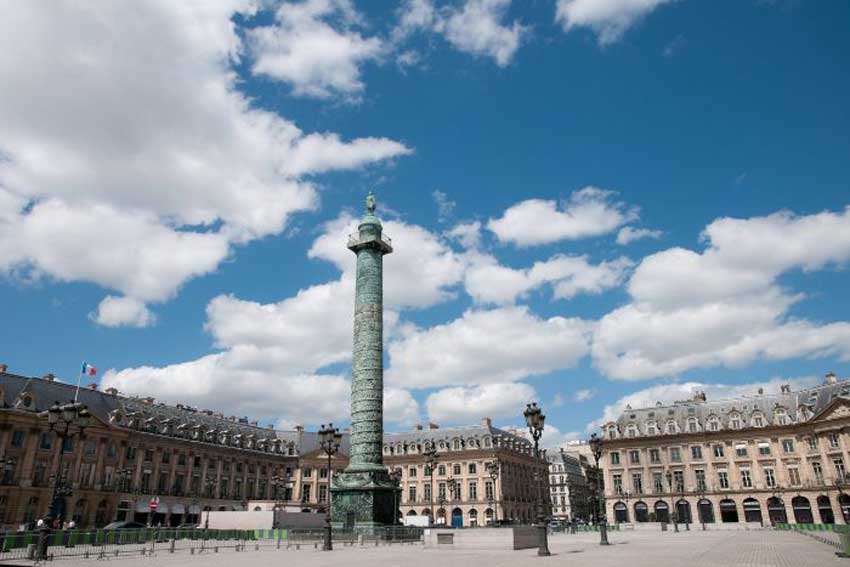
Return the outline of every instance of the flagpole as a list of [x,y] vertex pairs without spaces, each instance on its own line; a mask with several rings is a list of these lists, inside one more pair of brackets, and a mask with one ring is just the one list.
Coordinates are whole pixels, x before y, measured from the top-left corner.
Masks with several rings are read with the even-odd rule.
[[78,379],[75,394],[74,403],[76,403],[78,399],[78,395],[79,393],[82,374],[82,370],[83,366],[86,363],[82,363],[84,364],[80,366],[78,373]]

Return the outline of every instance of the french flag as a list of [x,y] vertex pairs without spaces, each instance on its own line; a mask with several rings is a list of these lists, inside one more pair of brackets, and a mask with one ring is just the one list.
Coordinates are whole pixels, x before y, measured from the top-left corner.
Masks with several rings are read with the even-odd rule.
[[97,375],[97,368],[87,362],[83,362],[81,372],[82,375],[93,376]]

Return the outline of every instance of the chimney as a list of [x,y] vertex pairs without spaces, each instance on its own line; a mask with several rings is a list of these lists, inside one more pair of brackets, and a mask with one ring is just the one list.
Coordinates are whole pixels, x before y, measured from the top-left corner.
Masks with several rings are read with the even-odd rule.
[[415,429],[417,431],[422,431],[423,429],[423,425],[421,424],[416,424]]
[[760,395],[763,395],[764,391],[762,387],[760,387],[757,392],[759,396]]
[[304,431],[304,427],[301,425],[299,424],[294,426],[294,430],[299,432],[303,432]]
[[831,371],[825,375],[825,383],[828,384],[834,384],[838,381],[834,372]]
[[791,392],[791,388],[790,384],[784,384],[780,386],[781,393],[785,394]]
[[8,365],[6,364],[0,364],[0,373],[6,373],[8,369]]
[[434,430],[439,429],[439,425],[433,422],[429,422],[428,425],[428,429],[430,430]]
[[53,373],[48,373],[43,376],[43,378],[44,380],[49,381],[51,382],[55,380],[55,377]]
[[105,392],[110,395],[117,396],[118,392],[118,390],[117,389],[113,387],[110,387],[106,389]]
[[491,419],[488,417],[484,417],[481,421],[481,425],[484,427],[491,427]]
[[693,401],[700,402],[705,402],[706,400],[706,395],[704,391],[699,391],[701,392],[696,392],[693,397]]
[[88,384],[87,387],[88,388],[92,390],[97,390],[98,388],[98,384],[95,382]]

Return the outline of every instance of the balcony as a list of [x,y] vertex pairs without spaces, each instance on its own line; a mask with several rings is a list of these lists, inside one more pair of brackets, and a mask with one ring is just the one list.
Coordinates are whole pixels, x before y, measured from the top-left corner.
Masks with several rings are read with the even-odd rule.
[[384,233],[382,233],[379,237],[374,235],[361,238],[360,233],[353,233],[348,235],[348,248],[353,249],[361,247],[370,243],[374,243],[385,253],[392,252],[392,240],[390,236]]

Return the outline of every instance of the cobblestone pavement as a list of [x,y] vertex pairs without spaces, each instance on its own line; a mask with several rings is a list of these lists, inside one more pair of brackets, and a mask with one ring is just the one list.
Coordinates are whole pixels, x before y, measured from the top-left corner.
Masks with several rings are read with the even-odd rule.
[[[759,531],[694,531],[676,534],[644,531],[624,532],[611,534],[611,547],[598,546],[598,535],[593,533],[573,535],[558,534],[550,538],[551,558],[537,558],[536,550],[506,551],[448,549],[427,549],[420,545],[373,547],[342,547],[328,553],[312,549],[290,550],[267,548],[239,552],[229,549],[214,553],[196,554],[159,552],[153,557],[119,557],[105,560],[128,567],[156,566],[175,567],[231,567],[235,564],[254,567],[308,567],[338,566],[355,567],[393,566],[414,567],[515,567],[520,561],[532,565],[568,565],[602,567],[765,567],[769,566],[820,567],[843,565],[850,567],[850,560],[836,557],[834,547],[796,533],[763,530]],[[84,566],[92,567],[99,563],[94,559],[67,558],[54,561],[63,567]]]

